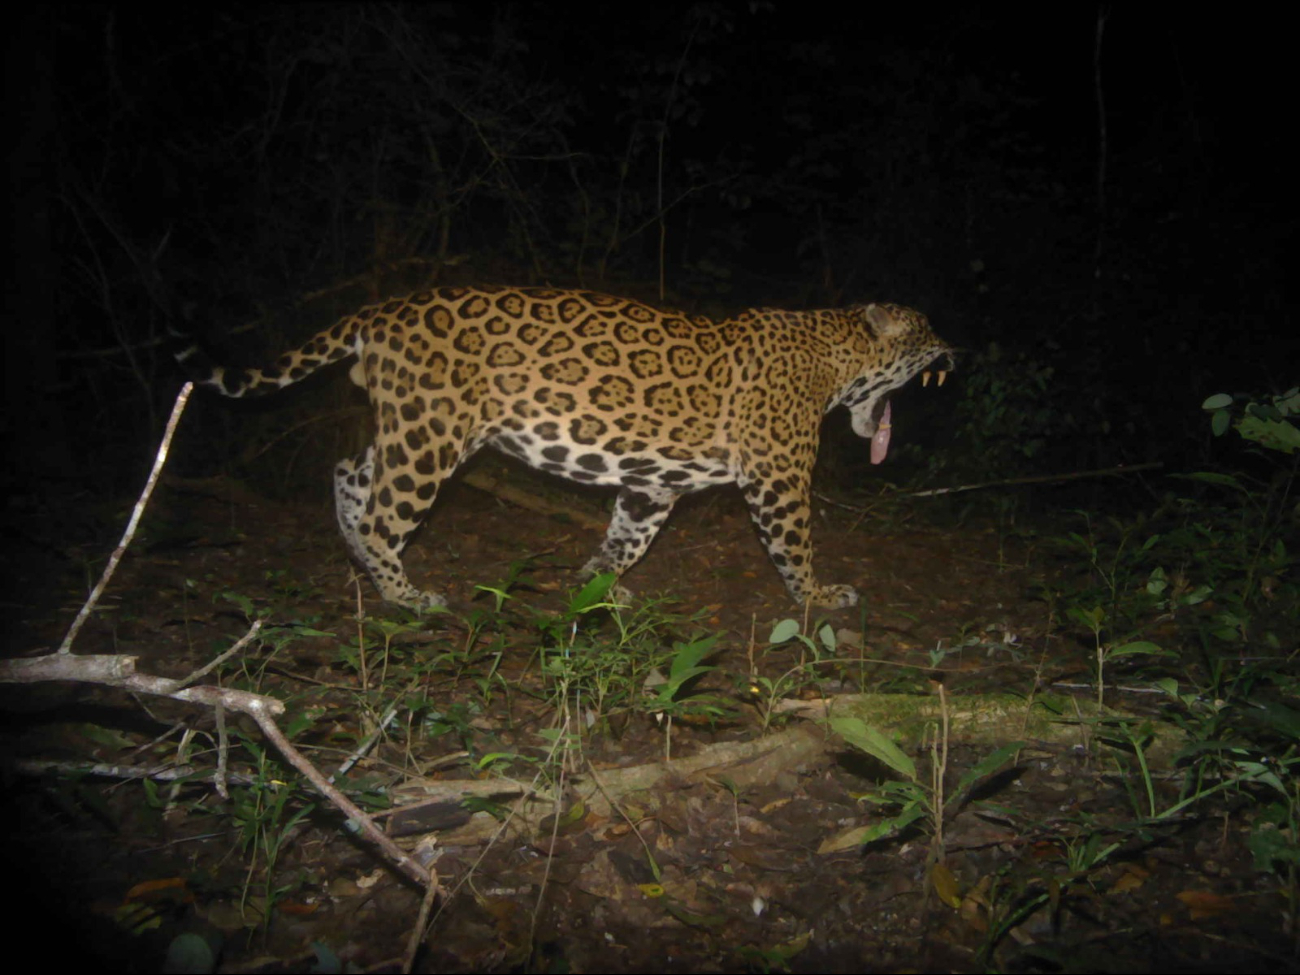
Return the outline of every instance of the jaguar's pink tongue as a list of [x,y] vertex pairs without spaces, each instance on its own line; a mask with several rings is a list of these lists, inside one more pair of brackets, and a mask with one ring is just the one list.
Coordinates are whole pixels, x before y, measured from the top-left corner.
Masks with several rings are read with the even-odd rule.
[[891,418],[892,404],[887,402],[876,431],[871,440],[870,457],[872,464],[879,464],[885,459],[889,444],[891,433]]

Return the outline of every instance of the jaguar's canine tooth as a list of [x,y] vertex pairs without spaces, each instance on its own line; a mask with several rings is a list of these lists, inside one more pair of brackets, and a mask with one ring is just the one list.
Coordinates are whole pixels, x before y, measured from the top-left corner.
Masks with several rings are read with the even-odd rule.
[[928,387],[932,374],[930,370],[925,370],[922,374],[922,383],[923,387]]
[[946,370],[939,370],[938,373],[936,386],[941,387],[946,380],[947,372]]

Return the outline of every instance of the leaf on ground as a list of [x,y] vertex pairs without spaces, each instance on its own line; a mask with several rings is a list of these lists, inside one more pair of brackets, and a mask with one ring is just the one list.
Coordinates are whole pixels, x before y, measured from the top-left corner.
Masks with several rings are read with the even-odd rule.
[[1203,890],[1189,890],[1180,892],[1175,897],[1188,908],[1192,921],[1234,913],[1240,909],[1235,899]]
[[940,861],[931,868],[930,875],[931,884],[939,898],[946,904],[955,909],[961,908],[962,899],[958,893],[958,883],[956,878],[945,862]]
[[874,827],[866,826],[856,826],[826,838],[817,849],[818,854],[825,854],[841,852],[859,847],[864,843],[867,835]]

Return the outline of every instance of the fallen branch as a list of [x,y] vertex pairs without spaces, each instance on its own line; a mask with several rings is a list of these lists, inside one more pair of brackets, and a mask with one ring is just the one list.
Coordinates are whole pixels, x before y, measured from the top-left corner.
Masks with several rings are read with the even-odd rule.
[[249,715],[284,758],[371,840],[395,866],[411,879],[423,885],[436,884],[437,878],[409,856],[378,828],[371,819],[345,795],[328,781],[285,737],[273,719],[285,711],[283,703],[265,695],[207,685],[183,688],[182,681],[137,673],[135,667],[137,658],[130,656],[77,656],[65,654],[50,654],[42,657],[0,662],[0,682],[25,683],[52,680],[69,680],[99,684],[206,706],[227,708]]
[[[906,751],[918,750],[932,737],[934,726],[946,723],[948,741],[978,747],[996,747],[1015,740],[1028,741],[1028,747],[1051,754],[1070,752],[1116,723],[1138,720],[1131,715],[1068,696],[1040,694],[1032,703],[1012,694],[984,694],[940,700],[936,695],[860,694],[813,700],[790,699],[773,710],[807,719],[767,738],[708,745],[689,758],[602,770],[591,769],[568,776],[569,796],[581,798],[588,814],[601,818],[616,816],[622,803],[632,803],[644,817],[654,814],[671,789],[704,781],[725,782],[738,790],[773,781],[780,776],[827,764],[840,745],[822,730],[829,715],[860,717],[872,727],[887,728]],[[507,829],[514,835],[534,837],[543,831],[543,819],[555,813],[556,793],[508,780],[423,779],[411,777],[390,792],[398,807],[387,812],[398,835],[436,830],[444,847],[488,843]],[[1177,728],[1154,722],[1143,751],[1153,767],[1168,767],[1186,743]],[[505,824],[484,811],[465,818],[463,800],[472,795],[510,809]]]
[[[178,393],[152,468],[121,539],[99,581],[80,610],[58,651],[47,655],[0,662],[0,683],[27,683],[62,680],[97,684],[216,708],[219,732],[223,726],[223,710],[228,708],[250,716],[279,753],[321,793],[407,877],[435,891],[439,888],[437,876],[402,851],[366,814],[328,780],[288,740],[273,720],[285,711],[283,703],[268,696],[210,685],[186,686],[250,644],[261,626],[255,621],[246,635],[225,653],[206,666],[179,680],[137,673],[136,657],[113,655],[71,655],[70,648],[79,631],[89,617],[130,544],[164,466],[172,439],[193,387],[187,382]],[[224,767],[225,735],[220,733],[222,762],[214,776],[215,788],[224,795],[226,773]]]
[[1105,476],[1115,476],[1162,468],[1164,463],[1157,461],[1134,465],[1122,465],[1110,468],[1073,472],[1061,474],[1026,477],[909,492],[902,496],[913,497],[935,496],[988,488],[1040,483],[1051,483]]
[[[141,767],[129,765],[101,763],[84,763],[66,760],[44,759],[20,759],[6,763],[6,768],[27,775],[40,776],[52,773],[79,776],[89,775],[109,778],[131,780],[147,779],[163,782],[172,782],[209,775],[211,770],[203,767],[190,765]],[[254,785],[256,780],[251,776],[236,773],[227,775],[227,779],[241,785]]]
[[609,518],[589,514],[570,499],[562,504],[552,504],[531,491],[511,485],[503,478],[476,470],[467,472],[463,479],[466,484],[522,508],[552,517],[565,519],[582,528],[603,533],[608,526]]
[[[824,759],[824,735],[814,726],[799,726],[758,740],[717,743],[688,758],[569,775],[568,783],[585,804],[589,813],[599,817],[617,816],[615,804],[635,794],[638,807],[645,813],[655,810],[668,793],[667,784],[727,780],[740,789],[774,780],[777,774],[820,764]],[[543,818],[556,812],[554,795],[504,780],[427,781],[412,778],[400,786],[400,793],[410,797],[423,792],[427,797],[402,808],[407,818],[417,817],[420,805],[460,801],[466,795],[489,796],[498,803],[514,797],[507,825],[486,813],[475,813],[465,824],[441,829],[440,842],[445,846],[468,845],[486,842],[497,836],[506,825],[514,835],[533,836],[541,830]]]

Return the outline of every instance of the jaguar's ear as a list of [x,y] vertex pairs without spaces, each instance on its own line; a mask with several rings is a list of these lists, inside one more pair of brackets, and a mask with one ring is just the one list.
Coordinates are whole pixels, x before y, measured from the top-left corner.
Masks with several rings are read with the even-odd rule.
[[902,333],[906,328],[905,324],[894,314],[890,306],[873,303],[863,307],[863,311],[869,325],[877,337],[892,337]]

